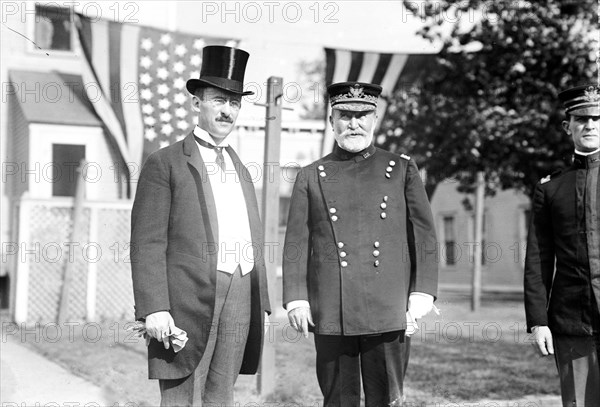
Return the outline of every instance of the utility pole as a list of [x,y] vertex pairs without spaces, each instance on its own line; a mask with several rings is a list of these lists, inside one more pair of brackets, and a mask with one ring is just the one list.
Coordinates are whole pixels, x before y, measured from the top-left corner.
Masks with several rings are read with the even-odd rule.
[[474,236],[475,242],[474,259],[472,281],[472,296],[471,307],[472,311],[477,311],[480,307],[481,300],[482,268],[482,261],[483,249],[482,245],[483,231],[483,219],[484,207],[485,179],[484,172],[478,171],[476,175],[475,212],[475,231]]
[[[265,247],[262,253],[269,253],[265,258],[269,294],[271,299],[277,298],[275,284],[277,276],[277,260],[279,256],[278,244],[279,240],[280,152],[282,113],[283,78],[271,76],[267,82],[267,96],[266,113],[263,181],[262,200],[262,214],[264,229],[264,235]],[[273,393],[275,386],[276,369],[275,360],[274,336],[270,326],[265,336],[262,358],[257,383],[258,393],[264,396]]]
[[[75,194],[73,206],[72,219],[71,242],[81,242],[83,235],[83,206],[85,198],[85,183],[82,171],[86,163],[83,159],[76,170],[76,181]],[[74,250],[73,245],[69,245],[69,256],[66,257],[62,279],[62,284],[57,315],[57,322],[59,325],[64,323],[68,317],[69,300],[73,274],[75,265],[73,261],[68,260],[74,258],[72,250]]]

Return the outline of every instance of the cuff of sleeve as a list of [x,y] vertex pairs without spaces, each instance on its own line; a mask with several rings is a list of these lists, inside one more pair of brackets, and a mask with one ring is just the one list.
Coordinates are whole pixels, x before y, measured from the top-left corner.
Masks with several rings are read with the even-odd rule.
[[310,308],[309,302],[306,300],[293,300],[286,304],[285,309],[289,312],[296,308],[305,307]]
[[421,296],[425,298],[427,298],[432,300],[435,298],[430,294],[428,294],[423,292],[419,292],[415,291],[416,292],[412,292],[411,291],[410,296],[416,295],[414,296]]

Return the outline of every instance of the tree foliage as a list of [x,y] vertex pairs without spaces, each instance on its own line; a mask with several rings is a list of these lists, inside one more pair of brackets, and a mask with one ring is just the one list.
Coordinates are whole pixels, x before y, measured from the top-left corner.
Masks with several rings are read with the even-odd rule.
[[418,2],[404,0],[405,6],[425,22],[420,35],[441,45],[441,50],[432,60],[431,68],[416,87],[395,92],[380,131],[379,143],[386,149],[408,151],[426,171],[429,190],[442,180],[451,177],[460,182],[460,191],[472,191],[476,171],[485,171],[487,193],[492,194],[499,189],[517,188],[530,193],[538,180],[563,165],[573,152],[572,140],[563,132],[560,123],[565,118],[556,94],[567,87],[596,82],[598,50],[598,4],[596,0],[494,1],[468,0],[426,0]]

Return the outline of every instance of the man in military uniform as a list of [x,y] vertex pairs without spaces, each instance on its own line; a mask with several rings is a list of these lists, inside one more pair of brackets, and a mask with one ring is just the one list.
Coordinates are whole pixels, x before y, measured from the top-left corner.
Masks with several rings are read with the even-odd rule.
[[332,111],[330,118],[336,141],[334,152],[300,170],[293,189],[286,233],[283,266],[283,299],[291,325],[308,336],[309,325],[314,334],[317,357],[317,374],[325,406],[359,406],[360,400],[361,372],[366,406],[401,405],[403,398],[403,381],[409,353],[409,339],[405,335],[407,321],[422,317],[432,309],[437,290],[438,268],[436,257],[437,243],[430,205],[416,165],[407,155],[397,155],[375,147],[373,143],[378,98],[381,92],[381,86],[365,83],[345,82],[331,85],[328,89]]
[[[198,125],[184,139],[150,155],[142,168],[132,211],[131,257],[136,319],[145,321],[146,331],[151,339],[148,348],[149,378],[159,380],[162,406],[233,405],[233,390],[238,374],[255,374],[259,363],[263,340],[263,320],[270,311],[264,259],[260,254],[262,231],[254,189],[250,175],[226,139],[233,129],[241,107],[242,97],[253,92],[243,92],[243,78],[249,54],[239,49],[221,46],[208,46],[203,49],[203,60],[199,79],[188,79],[186,87],[192,96],[192,106],[198,115]],[[189,339],[182,349],[172,347],[171,335],[181,335],[181,330],[187,333]]]
[[565,107],[566,119],[563,123],[564,130],[572,137],[575,149],[574,159],[571,166],[541,180],[535,188],[532,205],[532,217],[529,231],[525,267],[525,305],[528,331],[533,333],[534,345],[542,356],[555,354],[560,380],[563,406],[600,406],[600,370],[598,359],[600,352],[600,215],[600,89],[595,85],[572,88],[560,93],[559,97]]

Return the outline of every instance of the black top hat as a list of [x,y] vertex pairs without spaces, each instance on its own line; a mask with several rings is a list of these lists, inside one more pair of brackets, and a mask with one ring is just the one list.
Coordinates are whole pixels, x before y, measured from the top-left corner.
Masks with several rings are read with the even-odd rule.
[[379,96],[382,91],[381,85],[361,82],[341,82],[329,85],[327,89],[329,96],[332,109],[358,111],[367,111],[376,110]]
[[589,84],[587,85],[579,86],[568,89],[559,93],[558,96],[564,107],[566,113],[576,116],[596,116],[600,115],[600,87],[593,84]]
[[209,86],[218,88],[244,96],[255,94],[251,91],[243,92],[243,84],[246,65],[249,55],[247,52],[240,49],[223,46],[205,46],[203,50],[202,65],[199,79],[191,79],[187,81],[186,86],[187,90],[193,95],[196,89]]

